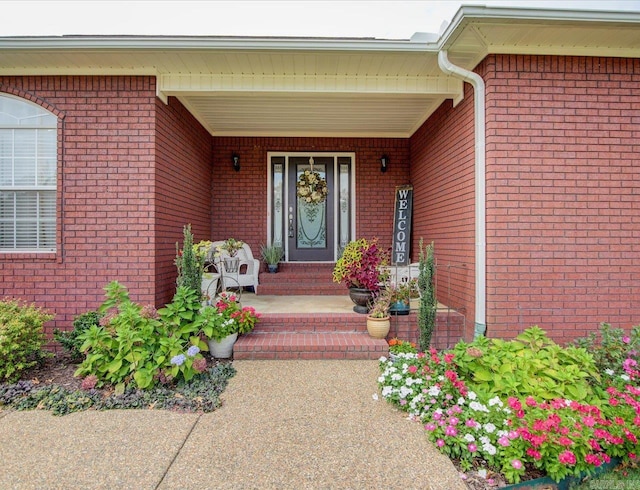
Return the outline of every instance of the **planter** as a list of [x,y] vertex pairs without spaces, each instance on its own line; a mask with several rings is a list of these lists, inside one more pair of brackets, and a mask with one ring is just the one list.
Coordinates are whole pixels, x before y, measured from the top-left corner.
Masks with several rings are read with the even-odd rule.
[[232,354],[234,345],[238,337],[238,333],[233,333],[219,341],[208,339],[209,350],[212,357],[219,358],[230,358]]
[[395,315],[408,315],[410,312],[410,306],[409,302],[398,301],[391,304],[391,306],[389,310],[390,314]]
[[223,258],[224,262],[224,267],[226,272],[229,273],[237,273],[239,268],[239,257],[225,257]]
[[276,273],[278,269],[278,264],[267,264],[268,272],[271,273]]
[[[569,476],[557,482],[548,477],[543,477],[505,486],[504,489],[513,490],[569,490],[574,485],[578,485],[588,474],[584,473],[579,476]],[[619,458],[612,457],[610,463],[605,463],[596,469],[593,477],[613,470],[620,462]]]
[[349,294],[350,298],[355,305],[353,308],[354,311],[361,314],[366,314],[369,310],[369,304],[371,303],[373,296],[373,292],[368,289],[351,287],[349,290]]
[[389,332],[390,328],[390,317],[380,318],[376,318],[368,316],[367,319],[367,330],[370,336],[377,339],[382,339],[386,338]]
[[411,298],[410,301],[410,310],[415,311],[416,311],[419,309],[420,303],[420,298]]

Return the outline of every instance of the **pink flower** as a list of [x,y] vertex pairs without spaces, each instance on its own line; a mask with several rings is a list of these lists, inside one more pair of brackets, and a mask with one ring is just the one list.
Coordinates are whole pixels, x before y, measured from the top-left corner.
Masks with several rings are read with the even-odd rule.
[[472,453],[477,451],[477,447],[476,444],[472,443],[468,444],[468,450]]
[[459,423],[459,419],[455,417],[450,417],[449,421],[450,425],[454,426],[458,424]]
[[473,419],[468,419],[465,423],[466,426],[469,427],[474,428],[479,424]]
[[532,448],[528,448],[526,452],[528,456],[530,456],[534,458],[536,460],[540,460],[541,458],[541,453],[538,451]]
[[414,374],[416,373],[418,369],[417,367],[418,366],[412,365],[408,367],[408,371],[409,373]]
[[457,430],[455,427],[451,426],[447,426],[445,430],[445,435],[448,436],[452,436],[452,437],[457,435]]
[[436,442],[437,446],[439,447],[443,447],[445,445],[445,441],[442,439],[438,439]]
[[504,436],[501,436],[497,441],[501,446],[506,447],[510,445],[510,441],[508,437]]
[[511,461],[511,463],[512,467],[517,470],[521,469],[522,467],[523,466],[521,461],[517,459],[515,459]]
[[445,363],[450,364],[454,359],[456,354],[448,353],[444,355],[444,359]]
[[602,464],[602,462],[598,456],[594,454],[587,454],[585,457],[585,461],[590,464],[595,466],[598,467]]
[[531,396],[528,396],[526,399],[526,405],[530,407],[536,407],[537,403],[535,399]]
[[582,418],[582,422],[587,426],[589,427],[593,427],[594,426],[596,422],[593,416],[586,416]]
[[427,423],[429,424],[425,424],[424,429],[431,432],[433,431],[437,428],[435,424],[431,423]]
[[570,446],[574,443],[567,437],[563,436],[558,439],[558,443],[563,446]]
[[518,411],[522,409],[522,405],[518,399],[513,397],[509,397],[508,400],[508,404],[511,409]]
[[622,340],[625,344],[629,344],[631,340],[629,336],[624,336],[623,335]]
[[558,457],[559,462],[566,465],[575,465],[576,463],[576,458],[573,452],[569,450],[564,450]]

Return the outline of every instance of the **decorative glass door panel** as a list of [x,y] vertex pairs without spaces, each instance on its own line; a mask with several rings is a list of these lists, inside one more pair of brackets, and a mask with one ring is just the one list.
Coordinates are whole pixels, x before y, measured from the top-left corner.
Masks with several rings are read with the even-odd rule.
[[[334,180],[333,176],[334,164],[334,158],[320,156],[306,157],[291,156],[289,160],[288,171],[288,256],[290,261],[329,261],[334,260]],[[326,181],[328,193],[324,196],[320,187],[314,187],[315,183],[313,176],[314,171]],[[304,185],[297,185],[302,176]],[[308,187],[309,177],[312,185]],[[314,188],[314,192],[309,191]]]

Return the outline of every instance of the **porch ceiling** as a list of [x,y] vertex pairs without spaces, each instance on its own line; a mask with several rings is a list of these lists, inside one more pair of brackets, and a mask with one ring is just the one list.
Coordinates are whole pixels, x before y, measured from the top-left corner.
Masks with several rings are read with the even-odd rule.
[[410,40],[182,37],[78,36],[47,38],[0,38],[0,75],[151,75],[157,77],[157,95],[166,102],[169,96],[176,96],[213,135],[409,137],[445,99],[459,100],[462,96],[462,82],[444,75],[438,68],[437,56],[438,50],[447,49],[451,62],[471,70],[490,53],[539,54],[640,57],[640,13],[468,7],[462,7],[447,28],[440,34],[417,34]]

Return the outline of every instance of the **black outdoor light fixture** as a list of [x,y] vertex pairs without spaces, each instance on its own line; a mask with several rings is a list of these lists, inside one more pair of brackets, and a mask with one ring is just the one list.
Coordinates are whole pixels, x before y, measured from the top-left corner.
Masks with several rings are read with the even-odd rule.
[[389,159],[387,155],[383,155],[380,159],[381,166],[380,169],[382,173],[386,172],[388,167]]
[[235,154],[233,154],[232,159],[233,167],[236,172],[237,172],[240,170],[240,166],[239,155]]

